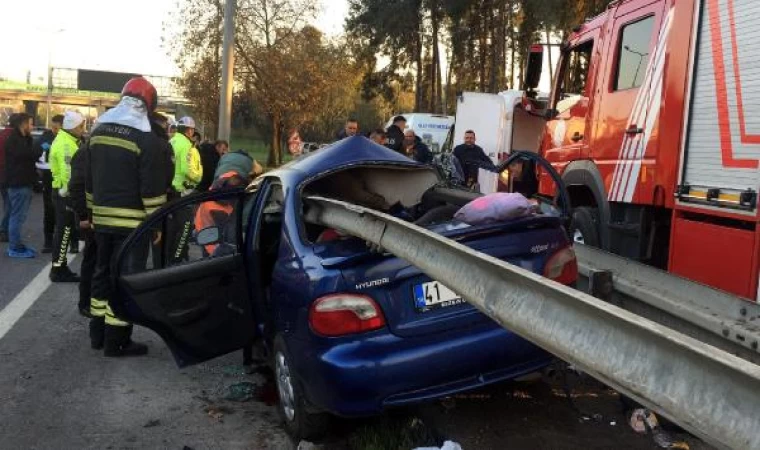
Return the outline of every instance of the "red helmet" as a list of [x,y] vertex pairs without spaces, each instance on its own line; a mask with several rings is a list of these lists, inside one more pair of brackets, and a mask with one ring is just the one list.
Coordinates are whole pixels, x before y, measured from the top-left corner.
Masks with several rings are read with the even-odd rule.
[[143,77],[135,77],[128,81],[124,86],[121,93],[122,97],[126,96],[133,97],[140,99],[145,103],[150,112],[155,110],[157,106],[157,92],[154,86],[147,80]]

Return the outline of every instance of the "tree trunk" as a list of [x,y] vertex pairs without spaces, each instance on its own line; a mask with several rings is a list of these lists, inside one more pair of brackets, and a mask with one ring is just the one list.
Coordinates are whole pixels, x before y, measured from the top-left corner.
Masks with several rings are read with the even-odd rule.
[[433,88],[435,101],[433,103],[433,108],[431,112],[435,113],[439,113],[443,112],[443,98],[442,79],[439,43],[440,19],[440,10],[438,0],[433,0],[431,8],[431,13],[433,37],[432,41],[433,49],[433,63],[434,67],[433,82]]
[[416,70],[415,102],[415,111],[421,111],[423,100],[423,78],[424,74],[422,50],[423,45],[422,38],[422,24],[421,21],[418,27],[417,44],[415,48]]
[[282,135],[281,131],[282,125],[282,120],[279,112],[276,112],[271,115],[272,136],[267,163],[268,166],[279,166],[281,162],[282,144]]
[[[480,57],[479,84],[479,91],[484,93],[487,89],[487,65],[488,63],[487,38],[489,31],[489,24],[488,15],[481,14],[480,18],[479,37],[479,53]],[[490,12],[491,1],[486,0],[484,4],[483,10]]]
[[515,77],[515,63],[516,53],[515,49],[516,45],[515,39],[514,20],[514,0],[510,0],[509,5],[509,18],[510,40],[511,53],[510,58],[509,85],[510,89],[514,89]]

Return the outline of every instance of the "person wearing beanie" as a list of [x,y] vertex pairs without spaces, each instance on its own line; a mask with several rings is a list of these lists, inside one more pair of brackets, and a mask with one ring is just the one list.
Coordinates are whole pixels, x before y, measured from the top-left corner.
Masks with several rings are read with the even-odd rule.
[[68,187],[71,176],[71,162],[79,146],[79,140],[84,132],[85,126],[85,118],[81,113],[74,111],[67,111],[64,115],[62,126],[50,148],[49,161],[51,173],[53,178],[52,185],[53,191],[52,195],[55,212],[55,230],[53,242],[52,263],[50,278],[52,282],[79,282],[80,278],[67,267],[67,254],[76,222],[72,208],[70,204]]

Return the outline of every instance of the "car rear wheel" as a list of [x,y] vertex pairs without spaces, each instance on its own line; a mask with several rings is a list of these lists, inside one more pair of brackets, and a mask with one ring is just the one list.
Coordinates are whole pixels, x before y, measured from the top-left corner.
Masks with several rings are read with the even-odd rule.
[[294,371],[290,355],[281,336],[278,336],[275,340],[272,354],[276,385],[280,402],[278,408],[278,412],[285,425],[286,430],[296,443],[305,440],[315,441],[322,437],[328,430],[330,416],[326,413],[314,411],[314,407],[309,404],[304,396],[304,392]]
[[571,234],[574,243],[587,245],[593,247],[600,247],[599,228],[599,214],[595,207],[580,207],[574,208],[572,216]]

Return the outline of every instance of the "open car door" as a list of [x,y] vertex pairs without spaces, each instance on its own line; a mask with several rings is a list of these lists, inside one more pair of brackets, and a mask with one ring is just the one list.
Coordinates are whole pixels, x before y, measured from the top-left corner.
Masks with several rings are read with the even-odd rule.
[[118,255],[113,268],[116,290],[112,305],[117,315],[153,330],[167,343],[180,366],[198,363],[239,349],[253,342],[256,332],[253,314],[253,301],[246,268],[245,242],[249,224],[249,217],[258,193],[235,188],[230,190],[204,192],[186,197],[165,206],[153,214],[129,236]]

